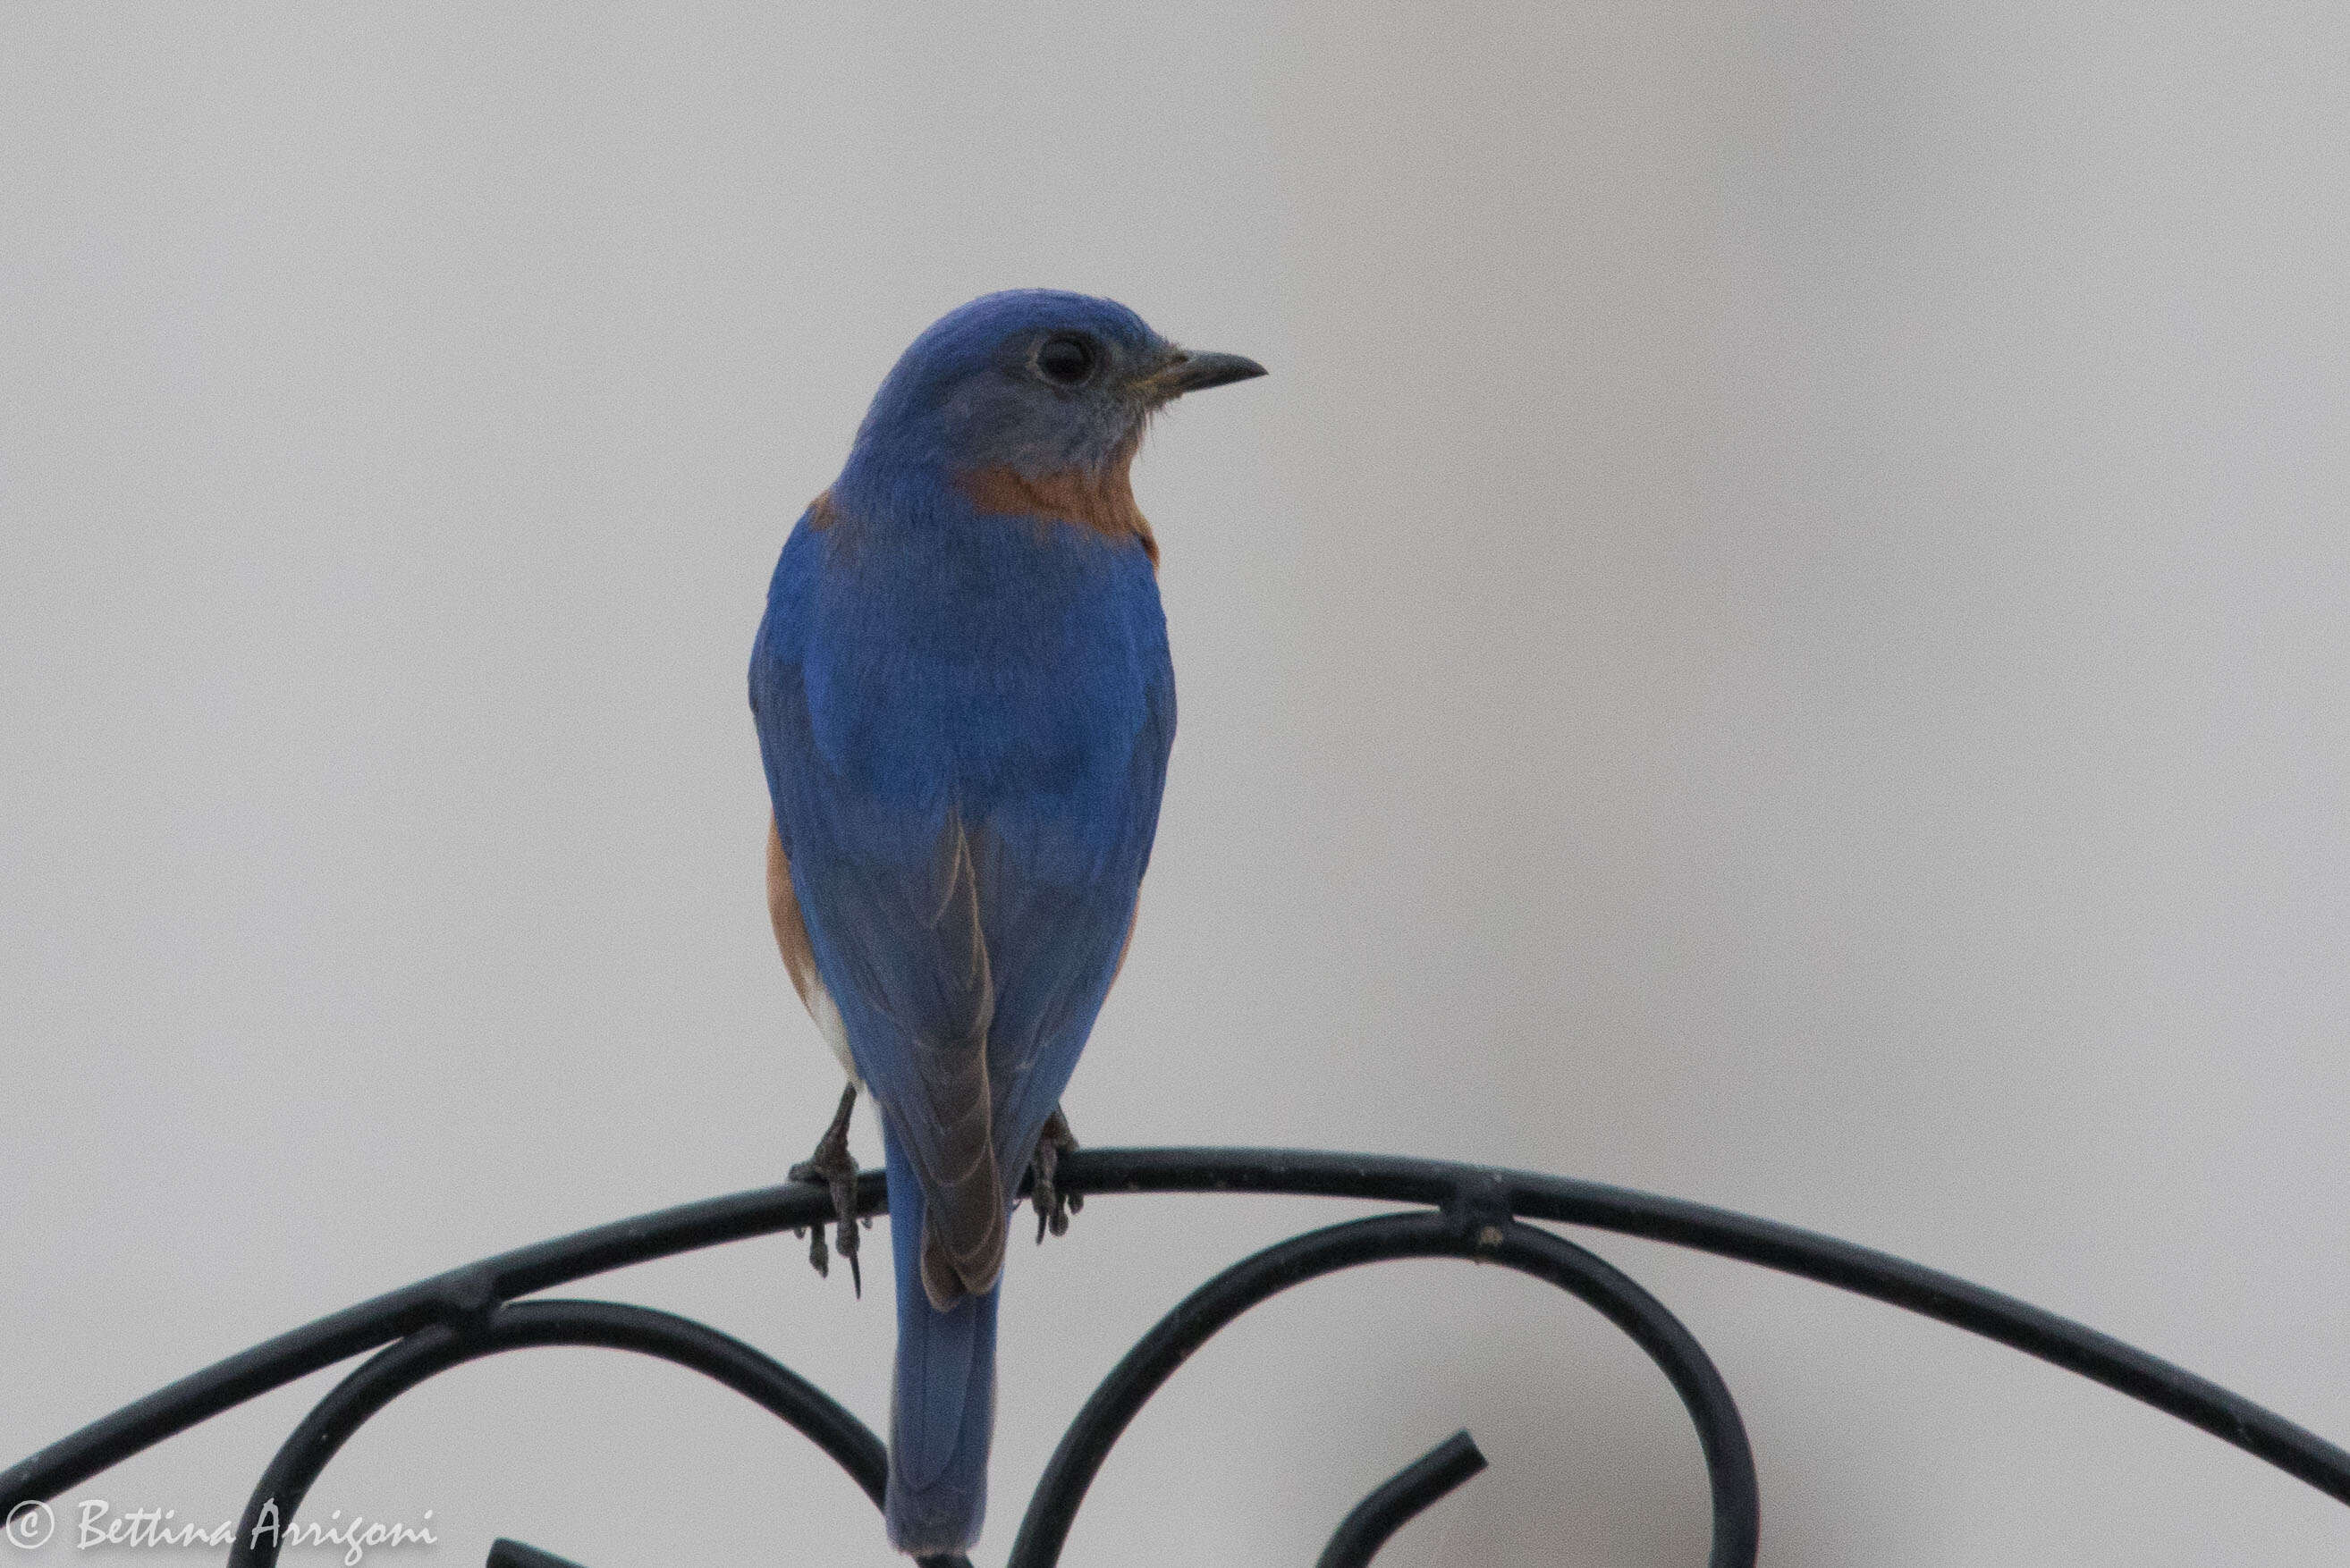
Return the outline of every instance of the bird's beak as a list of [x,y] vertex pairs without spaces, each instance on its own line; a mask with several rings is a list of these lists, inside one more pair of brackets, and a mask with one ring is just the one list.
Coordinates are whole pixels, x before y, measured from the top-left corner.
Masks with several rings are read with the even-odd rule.
[[1133,383],[1136,391],[1156,406],[1190,392],[1211,389],[1266,375],[1263,366],[1243,356],[1226,353],[1175,349],[1149,373]]

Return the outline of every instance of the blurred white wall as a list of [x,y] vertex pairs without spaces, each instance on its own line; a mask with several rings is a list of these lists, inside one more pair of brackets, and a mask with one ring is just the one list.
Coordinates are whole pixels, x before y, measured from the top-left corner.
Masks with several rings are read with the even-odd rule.
[[[1181,339],[1262,357],[1272,379],[1190,403],[1160,425],[1137,481],[1163,542],[1184,723],[1139,942],[1068,1102],[1087,1140],[1310,1145],[1470,1158],[1627,1182],[1811,1225],[1976,1277],[2169,1355],[2335,1438],[2350,1438],[2350,1053],[2342,1048],[2350,932],[2350,22],[2328,5],[1817,4],[1770,5],[1003,7],[25,5],[0,17],[0,1461],[265,1335],[432,1271],[551,1233],[778,1179],[816,1136],[838,1084],[770,948],[759,878],[764,807],[742,676],[773,556],[906,338],[971,294],[1034,283],[1112,293]],[[1366,1488],[1461,1424],[1495,1468],[1397,1540],[1383,1564],[1695,1563],[1705,1531],[1695,1441],[1661,1379],[1592,1314],[1520,1280],[1430,1263],[1318,1283],[1246,1319],[1189,1366],[1117,1451],[1071,1541],[1070,1563],[1299,1564]],[[2350,1552],[2350,1512],[2197,1431],[1961,1333],[1750,1268],[1599,1237],[1707,1341],[1741,1398],[1761,1459],[1771,1565],[2317,1563]],[[308,1506],[437,1524],[445,1568],[507,1532],[602,1568],[891,1562],[864,1501],[797,1437],[713,1385],[609,1352],[511,1355],[432,1382],[364,1429]],[[1304,1201],[1124,1199],[1011,1266],[994,1514],[980,1561],[1000,1562],[1034,1477],[1092,1382],[1167,1303],[1239,1251],[1348,1210]],[[691,1313],[753,1340],[883,1422],[887,1277],[858,1304],[782,1239],[581,1286]],[[71,1495],[226,1518],[326,1376],[188,1434]]]

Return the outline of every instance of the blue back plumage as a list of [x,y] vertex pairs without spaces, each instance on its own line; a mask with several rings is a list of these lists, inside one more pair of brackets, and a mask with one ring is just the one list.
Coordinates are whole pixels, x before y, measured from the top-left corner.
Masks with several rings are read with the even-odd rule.
[[1114,302],[1043,290],[989,296],[943,317],[910,348],[878,392],[839,481],[798,523],[777,565],[751,667],[752,698],[780,842],[816,971],[841,1016],[856,1067],[883,1113],[899,1327],[888,1515],[892,1542],[907,1552],[956,1551],[977,1538],[993,1413],[994,1324],[1010,1202],[1119,966],[1149,857],[1176,718],[1173,680],[1149,530],[1133,506],[1126,469],[1150,412],[1181,392],[1262,372],[1232,356],[1187,356]]
[[[795,530],[777,567],[754,666],[754,697],[777,823],[816,958],[844,1017],[859,1070],[894,1126],[925,1111],[926,1044],[984,1037],[990,1081],[1014,1113],[997,1128],[998,1164],[1014,1183],[1061,1092],[1118,962],[1148,859],[1175,720],[1173,680],[1156,584],[1142,553],[1074,527],[981,514],[941,495],[927,516],[880,525],[853,516]],[[917,1150],[928,1140],[916,1127],[905,1135]]]

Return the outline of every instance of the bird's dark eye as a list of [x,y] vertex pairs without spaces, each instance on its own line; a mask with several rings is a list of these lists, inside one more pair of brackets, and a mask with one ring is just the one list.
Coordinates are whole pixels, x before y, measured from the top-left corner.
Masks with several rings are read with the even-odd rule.
[[1036,351],[1035,363],[1039,374],[1053,384],[1072,389],[1082,384],[1092,375],[1097,360],[1097,353],[1092,344],[1083,337],[1073,336],[1056,336],[1046,340]]

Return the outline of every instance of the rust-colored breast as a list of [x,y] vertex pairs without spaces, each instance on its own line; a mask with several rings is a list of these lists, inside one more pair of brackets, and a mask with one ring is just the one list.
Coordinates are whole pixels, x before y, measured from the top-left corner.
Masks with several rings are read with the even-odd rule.
[[1084,527],[1114,542],[1137,541],[1156,571],[1159,551],[1149,524],[1134,498],[1128,472],[1127,453],[1097,472],[1074,469],[1035,478],[1003,467],[977,470],[960,476],[958,483],[965,498],[982,513],[1026,516]]

